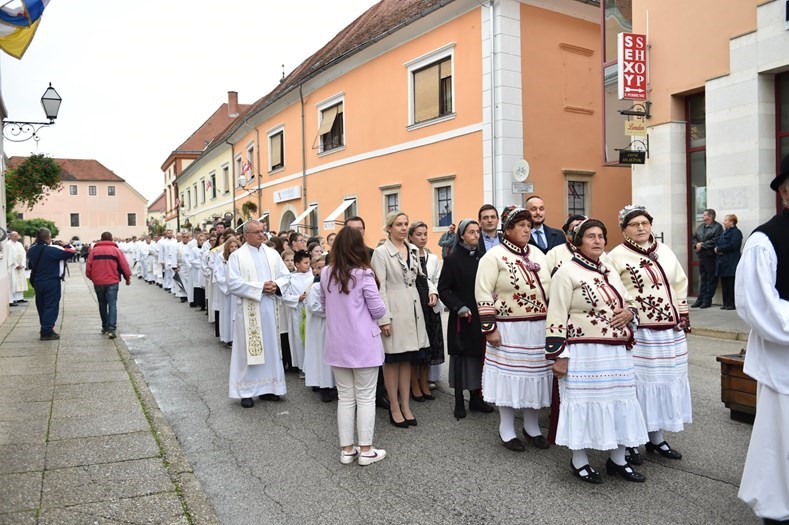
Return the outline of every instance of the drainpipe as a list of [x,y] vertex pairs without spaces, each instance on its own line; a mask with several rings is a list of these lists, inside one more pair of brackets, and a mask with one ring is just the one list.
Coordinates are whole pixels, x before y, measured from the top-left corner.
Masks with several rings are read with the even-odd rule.
[[490,81],[491,103],[490,113],[491,125],[490,135],[491,137],[491,177],[492,199],[492,205],[497,208],[496,173],[496,130],[495,126],[496,112],[495,75],[495,55],[494,51],[495,33],[494,12],[495,14],[495,0],[490,0],[489,5],[490,31]]
[[[306,148],[305,125],[305,105],[302,88],[303,84],[299,83],[299,94],[301,105],[301,135],[302,157],[302,192],[303,208],[307,210],[307,193],[306,170]],[[317,226],[313,225],[316,235],[318,232]]]
[[235,205],[236,189],[237,181],[236,183],[235,164],[233,152],[233,143],[226,139],[225,143],[231,146],[231,159],[230,166],[231,164],[232,198],[232,222],[231,227],[235,232],[236,222],[236,210]]

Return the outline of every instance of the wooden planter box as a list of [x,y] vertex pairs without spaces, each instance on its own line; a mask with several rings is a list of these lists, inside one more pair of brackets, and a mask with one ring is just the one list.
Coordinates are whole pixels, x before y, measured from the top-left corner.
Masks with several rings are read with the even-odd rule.
[[756,381],[743,372],[744,356],[736,354],[718,356],[716,360],[721,363],[721,400],[730,411],[731,419],[752,424],[756,413]]

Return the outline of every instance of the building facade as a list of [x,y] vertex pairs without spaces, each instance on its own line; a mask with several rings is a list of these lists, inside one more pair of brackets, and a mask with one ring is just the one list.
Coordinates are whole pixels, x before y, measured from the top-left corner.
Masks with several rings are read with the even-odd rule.
[[[91,242],[100,238],[102,232],[109,231],[117,238],[127,238],[143,235],[146,230],[146,216],[147,202],[145,198],[123,179],[94,159],[54,159],[61,167],[61,187],[56,191],[47,193],[33,208],[17,210],[17,217],[24,219],[42,218],[54,222],[60,231],[56,238],[66,241],[76,238],[84,242]],[[8,165],[13,166],[24,161],[24,157],[12,157]]]

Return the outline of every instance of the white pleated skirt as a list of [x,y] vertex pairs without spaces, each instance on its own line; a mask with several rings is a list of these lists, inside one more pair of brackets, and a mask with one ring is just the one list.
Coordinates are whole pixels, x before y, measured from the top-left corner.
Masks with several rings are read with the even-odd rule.
[[637,398],[641,407],[648,432],[663,430],[678,432],[684,430],[684,424],[692,423],[692,410],[690,386],[688,379],[688,350],[686,338],[683,331],[640,328],[636,335],[636,344],[632,350],[632,355],[635,369]]
[[574,450],[586,449],[611,450],[621,445],[633,447],[643,444],[648,440],[647,432],[641,408],[637,400],[633,359],[624,346],[587,343],[569,345],[571,356],[568,363],[568,374],[559,380],[560,408],[557,430],[556,443]]
[[541,408],[551,406],[552,364],[545,359],[545,320],[538,321],[501,322],[497,324],[502,344],[498,347],[487,344],[482,376],[483,399],[498,406],[505,406],[515,408]]

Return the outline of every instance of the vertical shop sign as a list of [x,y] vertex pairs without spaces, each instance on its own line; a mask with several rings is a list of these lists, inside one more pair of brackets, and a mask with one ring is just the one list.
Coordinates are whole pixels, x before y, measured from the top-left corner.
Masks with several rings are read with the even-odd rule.
[[645,35],[630,33],[618,33],[618,98],[626,100],[647,100],[647,44]]

